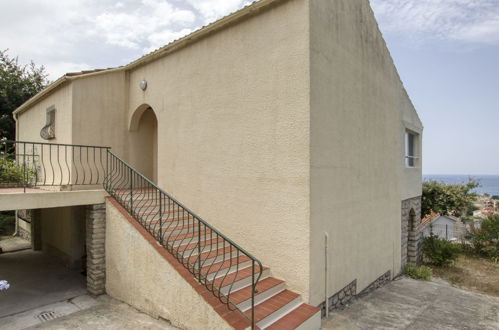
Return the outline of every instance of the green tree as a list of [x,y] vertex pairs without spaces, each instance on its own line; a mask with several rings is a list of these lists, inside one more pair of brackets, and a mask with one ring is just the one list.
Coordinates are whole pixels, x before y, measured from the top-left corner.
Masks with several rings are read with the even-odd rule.
[[13,140],[15,136],[15,124],[12,116],[12,112],[23,103],[46,87],[48,83],[47,74],[43,66],[37,66],[32,62],[27,65],[23,65],[19,64],[18,57],[12,58],[7,54],[7,50],[3,51],[0,50],[0,138],[5,138]]
[[429,214],[433,211],[438,212],[443,215],[451,215],[459,217],[468,215],[477,208],[474,205],[478,195],[473,190],[479,186],[479,182],[470,178],[466,184],[446,184],[442,182],[434,181],[428,181],[423,183],[422,205],[422,218]]
[[495,214],[487,217],[488,218],[483,219],[479,228],[474,228],[474,232],[471,233],[468,238],[471,240],[474,250],[479,254],[488,257],[497,262],[499,259],[499,215]]

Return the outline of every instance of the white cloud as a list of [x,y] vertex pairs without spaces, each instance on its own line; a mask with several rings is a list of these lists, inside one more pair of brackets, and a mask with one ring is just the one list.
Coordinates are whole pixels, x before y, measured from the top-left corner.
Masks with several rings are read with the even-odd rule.
[[165,0],[142,0],[142,5],[134,10],[124,11],[125,7],[121,5],[116,12],[116,7],[109,11],[98,15],[95,19],[95,34],[103,36],[108,44],[137,49],[148,39],[150,35],[161,33],[178,33],[180,28],[194,24],[196,17],[192,11],[177,8]]
[[499,43],[499,0],[374,0],[370,1],[382,28],[385,32],[408,35],[421,40],[434,39],[442,39],[458,41],[469,43]]
[[184,0],[188,3],[200,13],[203,18],[204,24],[210,23],[211,22],[235,11],[250,3],[250,1],[238,0]]
[[176,32],[167,30],[161,32],[157,32],[150,35],[147,38],[149,42],[150,46],[144,50],[147,52],[151,52],[165,45],[186,35],[193,31],[188,28],[186,28]]
[[56,63],[49,63],[45,65],[46,69],[51,73],[51,79],[53,80],[64,75],[64,74],[72,72],[77,72],[85,70],[89,70],[93,69],[91,66],[85,63],[58,62],[54,62]]

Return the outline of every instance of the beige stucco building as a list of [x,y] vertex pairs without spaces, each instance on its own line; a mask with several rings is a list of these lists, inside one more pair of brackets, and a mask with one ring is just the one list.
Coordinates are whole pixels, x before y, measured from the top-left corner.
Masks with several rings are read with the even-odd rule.
[[[15,111],[18,141],[43,141],[39,131],[48,124],[54,127],[53,143],[108,146],[141,173],[271,268],[273,277],[285,280],[289,289],[301,294],[305,303],[319,307],[328,296],[330,306],[338,306],[338,293],[357,294],[397,275],[407,260],[416,262],[418,234],[411,232],[411,223],[419,214],[421,190],[421,144],[423,127],[400,79],[367,0],[262,0],[122,67],[65,75]],[[118,276],[112,267],[119,268],[120,258],[135,258],[123,253],[119,241],[108,232],[109,245],[106,250],[108,293],[124,300],[139,300],[140,292],[130,298],[121,290]],[[108,223],[126,238],[112,205],[108,202]],[[136,303],[144,310],[161,316],[162,310],[151,311],[146,304]],[[129,277],[150,280],[137,269]],[[55,109],[55,119],[47,123],[47,112]],[[199,327],[179,319],[179,324],[193,328]]]

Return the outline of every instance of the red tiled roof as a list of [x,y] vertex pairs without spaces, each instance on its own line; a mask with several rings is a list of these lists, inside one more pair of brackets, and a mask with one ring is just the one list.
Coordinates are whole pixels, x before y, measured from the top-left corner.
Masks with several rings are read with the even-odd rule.
[[420,226],[424,226],[428,223],[435,219],[436,218],[440,216],[440,213],[432,211],[431,212],[431,213],[422,219],[420,223]]

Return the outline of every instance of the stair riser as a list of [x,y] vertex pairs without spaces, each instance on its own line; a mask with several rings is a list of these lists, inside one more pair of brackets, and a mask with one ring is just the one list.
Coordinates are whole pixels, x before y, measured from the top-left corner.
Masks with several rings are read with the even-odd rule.
[[301,296],[298,296],[287,304],[282,307],[278,310],[261,320],[256,324],[259,328],[264,329],[269,326],[276,321],[296,308],[302,303],[301,298]]
[[[249,285],[251,285],[252,281],[252,277],[250,276],[248,277],[234,282],[234,283],[231,288],[231,283],[229,283],[225,286],[221,288],[221,292],[225,295],[228,294],[228,293],[230,289],[232,293],[243,288]],[[261,279],[264,279],[270,275],[269,269],[264,269],[262,273]],[[257,276],[257,274],[256,273],[255,276],[255,280]]]
[[318,312],[307,320],[298,326],[295,330],[318,330],[321,324],[321,313],[320,311]]
[[[255,305],[256,305],[285,290],[286,286],[285,282],[283,282],[260,294],[256,294],[255,297]],[[251,308],[251,297],[247,300],[242,302],[237,305],[238,309],[242,311],[243,312]]]

